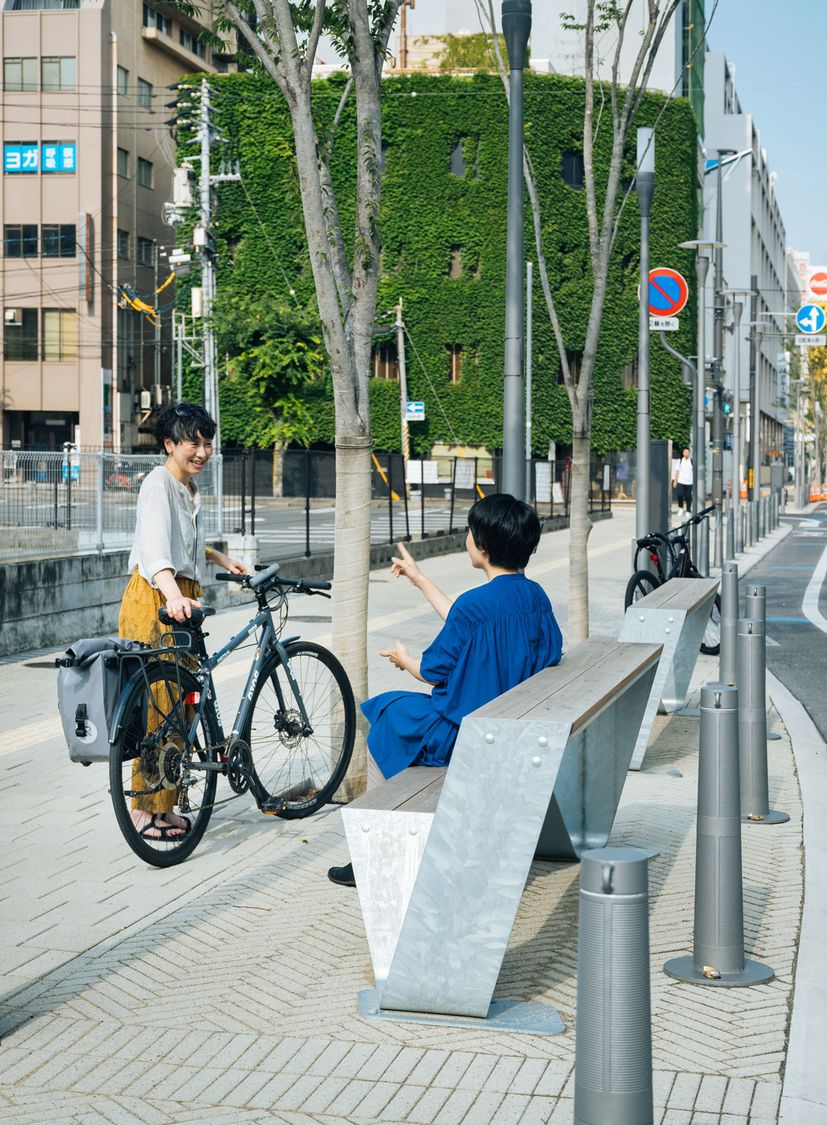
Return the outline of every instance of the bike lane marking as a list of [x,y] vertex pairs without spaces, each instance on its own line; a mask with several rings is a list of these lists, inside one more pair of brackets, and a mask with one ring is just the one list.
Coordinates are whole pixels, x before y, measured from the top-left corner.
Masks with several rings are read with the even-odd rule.
[[827,620],[822,614],[819,608],[820,593],[827,573],[827,548],[825,548],[814,570],[805,592],[802,604],[802,611],[807,619],[821,631],[827,635]]

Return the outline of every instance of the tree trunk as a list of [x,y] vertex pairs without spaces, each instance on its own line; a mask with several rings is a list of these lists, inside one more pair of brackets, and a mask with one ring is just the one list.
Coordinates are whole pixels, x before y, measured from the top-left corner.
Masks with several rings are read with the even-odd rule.
[[371,439],[367,437],[339,437],[336,443],[336,483],[333,623],[332,628],[333,649],[342,661],[348,673],[357,704],[357,735],[352,762],[338,796],[350,800],[365,791],[367,772],[366,724],[358,705],[368,694],[367,671],[367,646],[368,584],[370,555]]
[[590,439],[588,427],[582,419],[575,419],[573,427],[570,517],[568,646],[573,647],[589,637],[589,603],[587,542],[593,526],[588,514],[590,481]]
[[287,443],[276,441],[273,447],[272,480],[271,496],[275,498],[282,498],[284,494],[284,468]]

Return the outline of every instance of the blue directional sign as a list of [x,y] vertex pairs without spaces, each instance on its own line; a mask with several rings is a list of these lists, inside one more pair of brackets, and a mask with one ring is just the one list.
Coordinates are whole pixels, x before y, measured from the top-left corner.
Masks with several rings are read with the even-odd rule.
[[809,304],[801,307],[796,314],[796,324],[800,332],[810,335],[822,333],[827,323],[827,315],[822,307],[815,304]]
[[425,406],[424,402],[406,401],[406,421],[425,421]]

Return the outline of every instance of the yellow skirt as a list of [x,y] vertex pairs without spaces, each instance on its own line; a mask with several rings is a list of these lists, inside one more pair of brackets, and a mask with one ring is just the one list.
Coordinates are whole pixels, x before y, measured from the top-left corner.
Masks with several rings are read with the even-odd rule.
[[[158,620],[158,610],[167,602],[160,590],[152,586],[134,569],[122,598],[118,626],[118,636],[147,643],[154,648],[160,646],[162,635],[172,630]],[[175,790],[163,789],[146,796],[132,798],[132,808],[151,813],[167,813],[173,811],[179,797]],[[199,598],[202,592],[200,584],[195,580],[176,575],[176,581],[183,595],[192,598]],[[133,766],[132,789],[137,790],[149,788],[140,769],[139,759],[135,759]],[[147,729],[151,731],[157,723],[157,713],[148,715]],[[169,701],[158,699],[158,709],[164,711],[169,710]]]

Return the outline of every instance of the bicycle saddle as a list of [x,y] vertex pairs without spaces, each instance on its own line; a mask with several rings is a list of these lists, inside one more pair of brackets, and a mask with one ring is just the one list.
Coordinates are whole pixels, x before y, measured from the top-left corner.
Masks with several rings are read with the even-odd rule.
[[200,627],[206,617],[214,615],[217,610],[213,607],[208,606],[196,607],[191,607],[191,617],[181,622],[177,621],[169,615],[166,606],[162,606],[158,611],[158,618],[163,624],[172,626],[179,629],[195,629]]

